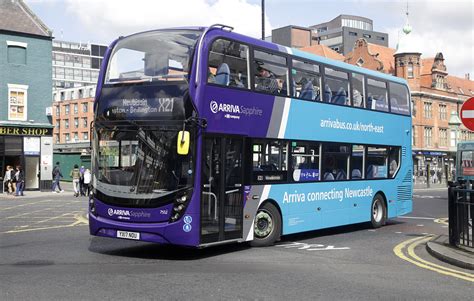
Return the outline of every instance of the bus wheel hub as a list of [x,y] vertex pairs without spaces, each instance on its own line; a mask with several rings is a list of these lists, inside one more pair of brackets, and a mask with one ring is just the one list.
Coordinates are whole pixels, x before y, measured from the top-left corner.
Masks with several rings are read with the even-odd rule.
[[265,211],[259,211],[256,216],[254,228],[254,232],[257,237],[262,238],[263,238],[269,235],[273,230],[273,223],[271,215],[269,214]]

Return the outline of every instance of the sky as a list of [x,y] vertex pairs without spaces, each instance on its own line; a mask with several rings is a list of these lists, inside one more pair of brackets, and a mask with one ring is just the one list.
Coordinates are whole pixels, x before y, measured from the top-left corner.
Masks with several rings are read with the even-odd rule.
[[[288,25],[308,26],[328,21],[341,14],[357,15],[372,19],[375,31],[385,32],[389,34],[389,47],[396,48],[400,31],[406,23],[406,10],[408,1],[409,22],[413,29],[412,34],[413,50],[422,53],[423,58],[434,57],[436,53],[442,51],[449,74],[462,77],[467,73],[474,79],[474,1],[469,0],[335,0],[265,0],[265,20],[266,36],[271,35],[271,30]],[[89,42],[108,44],[117,37],[145,30],[181,26],[205,26],[217,23],[233,26],[237,32],[259,38],[261,34],[261,0],[24,0],[28,5],[53,32],[54,38],[85,43]]]

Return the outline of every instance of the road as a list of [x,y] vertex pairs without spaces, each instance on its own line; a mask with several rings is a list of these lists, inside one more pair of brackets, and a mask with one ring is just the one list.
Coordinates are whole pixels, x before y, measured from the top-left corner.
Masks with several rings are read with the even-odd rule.
[[424,299],[437,300],[469,300],[474,294],[473,288],[474,276],[471,271],[459,269],[437,261],[426,252],[424,244],[430,235],[447,234],[447,190],[415,190],[414,211],[408,216],[389,221],[385,227],[373,231],[366,224],[312,232],[284,237],[277,245],[265,248],[251,248],[246,244],[235,244],[199,250],[170,247],[131,241],[93,237],[89,236],[86,215],[87,198],[75,198],[69,195],[44,193],[37,197],[13,198],[0,197],[0,300],[56,300],[61,299],[82,300],[86,299],[125,300],[157,299],[176,300],[188,299],[205,300],[313,300],[317,299],[330,300]]

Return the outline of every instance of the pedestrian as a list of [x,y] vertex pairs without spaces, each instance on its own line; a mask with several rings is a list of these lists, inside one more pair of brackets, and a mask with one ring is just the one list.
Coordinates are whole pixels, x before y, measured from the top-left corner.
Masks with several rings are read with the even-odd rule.
[[86,169],[84,173],[84,185],[87,192],[86,196],[88,196],[90,195],[91,187],[91,173],[89,169]]
[[25,179],[23,171],[21,165],[18,165],[16,168],[15,178],[16,182],[16,196],[24,196],[24,192],[23,194],[25,183]]
[[75,164],[73,169],[71,170],[70,175],[70,176],[72,179],[74,191],[74,196],[77,197],[79,196],[80,192],[79,182],[80,176],[80,172],[79,168],[77,164]]
[[79,168],[80,176],[79,180],[80,194],[81,196],[85,196],[85,188],[86,188],[84,184],[84,175],[85,169],[83,165],[82,165],[80,169]]
[[3,179],[4,191],[5,192],[6,190],[8,194],[12,194],[12,172],[13,168],[9,165],[7,165],[6,168],[5,174]]
[[65,191],[61,189],[60,182],[61,178],[63,178],[60,167],[60,162],[58,161],[52,172],[53,178],[52,192],[56,193],[57,192],[63,192]]

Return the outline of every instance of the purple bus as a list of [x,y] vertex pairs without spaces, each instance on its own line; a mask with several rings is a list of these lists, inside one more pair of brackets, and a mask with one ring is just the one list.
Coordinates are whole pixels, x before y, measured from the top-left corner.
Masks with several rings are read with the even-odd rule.
[[381,227],[387,219],[408,213],[412,210],[411,105],[407,83],[402,79],[234,33],[230,27],[219,24],[206,28],[179,28],[149,31],[118,38],[109,46],[101,69],[95,101],[92,150],[93,190],[89,202],[89,222],[91,235],[185,246],[202,247],[223,243],[248,241],[255,246],[271,245],[283,235],[349,224],[368,222],[374,227]]

